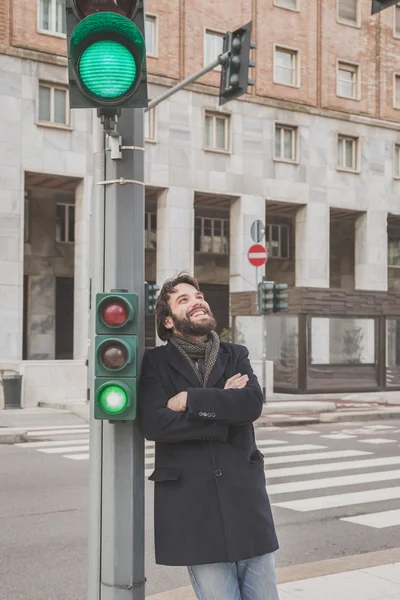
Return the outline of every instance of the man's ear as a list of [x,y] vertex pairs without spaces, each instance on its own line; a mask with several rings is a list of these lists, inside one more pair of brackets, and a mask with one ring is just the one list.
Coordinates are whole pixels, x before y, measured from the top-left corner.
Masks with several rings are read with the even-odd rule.
[[171,317],[166,317],[164,323],[165,328],[168,329],[172,329],[173,327],[173,322]]

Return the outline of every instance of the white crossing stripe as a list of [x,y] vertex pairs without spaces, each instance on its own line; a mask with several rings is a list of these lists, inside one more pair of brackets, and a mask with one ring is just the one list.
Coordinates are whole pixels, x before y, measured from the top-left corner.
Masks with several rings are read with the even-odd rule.
[[359,440],[358,439],[359,443],[373,444],[377,444],[396,443],[397,440],[388,439],[384,438],[386,439],[374,438],[376,439],[369,439]]
[[343,518],[341,520],[353,523],[371,527],[378,529],[385,528],[393,526],[400,526],[400,508],[395,510],[391,510],[357,516],[353,517]]
[[352,439],[357,436],[341,433],[334,433],[336,434],[332,434],[322,435],[319,437],[323,438],[338,440],[351,439]]
[[268,446],[273,445],[284,445],[289,443],[287,441],[275,440],[256,440],[256,443],[258,447]]
[[47,441],[29,442],[25,442],[13,444],[16,446],[27,448],[53,447],[59,446],[74,445],[85,444],[89,443],[87,439],[79,439],[79,440]]
[[50,454],[62,454],[66,452],[81,452],[90,450],[88,445],[83,445],[85,446],[79,446],[65,447],[67,446],[38,449],[38,452]]
[[319,473],[341,471],[354,470],[389,466],[400,465],[400,456],[395,456],[393,457],[377,458],[329,463],[324,463],[293,467],[287,467],[275,469],[266,469],[267,479],[272,479]]
[[397,427],[392,425],[391,426],[387,425],[365,425],[364,427],[365,429],[376,430],[387,430],[394,429]]
[[69,455],[63,455],[64,458],[75,460],[88,460],[89,458],[89,454],[87,453],[83,453],[85,454]]
[[296,431],[293,431],[287,432],[293,435],[309,435],[313,434],[318,433],[317,431],[309,430],[300,430]]
[[268,485],[267,488],[269,495],[274,495],[295,492],[304,491],[334,487],[339,487],[355,485],[365,483],[370,483],[400,479],[400,470],[383,471],[372,473],[353,474],[351,475],[319,479]]
[[329,459],[344,458],[348,458],[357,456],[368,455],[372,454],[371,452],[363,451],[349,450],[344,451],[332,451],[309,454],[298,454],[286,456],[272,457],[266,459],[267,465],[285,463],[289,463],[311,461],[315,461]]
[[349,493],[327,496],[323,496],[299,500],[276,503],[273,504],[275,506],[301,512],[305,512],[321,510],[331,508],[335,508],[360,504],[376,502],[387,500],[400,499],[400,487],[389,488],[375,489],[366,491]]
[[[45,435],[65,435],[80,434],[80,436],[83,432],[82,429],[57,430],[52,429],[54,430],[44,430],[34,431],[33,433],[29,431],[27,432],[29,437],[31,438],[38,437]],[[89,433],[89,430],[86,431]]]
[[145,477],[149,477],[153,472],[153,469],[146,469],[145,472]]
[[85,429],[89,430],[89,425],[66,425],[62,426],[49,426],[33,427],[29,427],[28,432],[33,431],[40,431],[55,430],[60,431],[58,430],[75,429]]
[[301,451],[318,450],[327,448],[327,446],[321,445],[305,444],[297,445],[289,446],[274,448],[263,449],[263,453],[268,454],[279,454],[281,453]]

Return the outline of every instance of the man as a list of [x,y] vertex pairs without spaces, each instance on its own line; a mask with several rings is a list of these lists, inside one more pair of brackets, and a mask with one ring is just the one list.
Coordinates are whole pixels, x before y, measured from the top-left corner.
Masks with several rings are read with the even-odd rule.
[[265,484],[263,456],[257,449],[252,422],[258,419],[262,411],[263,395],[249,362],[247,349],[243,346],[220,342],[215,330],[216,322],[196,280],[187,274],[180,274],[176,279],[165,281],[156,303],[157,333],[167,344],[148,351],[144,354],[139,390],[139,423],[144,436],[156,442],[155,469],[149,479],[155,482],[155,540],[156,560],[158,564],[187,566],[192,585],[199,600],[279,600],[276,582],[274,555],[278,545]]

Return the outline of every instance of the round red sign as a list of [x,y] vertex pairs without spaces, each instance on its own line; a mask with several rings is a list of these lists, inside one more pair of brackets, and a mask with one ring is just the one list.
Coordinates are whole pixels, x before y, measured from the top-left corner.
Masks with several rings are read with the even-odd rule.
[[265,247],[260,244],[255,244],[250,247],[248,254],[248,259],[250,263],[254,266],[258,267],[264,265],[268,258],[268,252]]

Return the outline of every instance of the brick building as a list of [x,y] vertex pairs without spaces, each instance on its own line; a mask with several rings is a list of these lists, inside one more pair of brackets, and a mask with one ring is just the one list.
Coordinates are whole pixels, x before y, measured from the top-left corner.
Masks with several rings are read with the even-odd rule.
[[[247,260],[251,223],[258,218],[266,224],[266,242],[270,255],[266,272],[268,279],[290,283],[290,313],[268,317],[268,358],[274,361],[276,390],[371,389],[400,386],[400,199],[400,7],[394,6],[372,17],[369,3],[361,0],[222,0],[218,3],[192,0],[148,0],[146,26],[149,95],[152,99],[211,60],[222,50],[222,34],[252,20],[256,50],[255,86],[246,97],[218,108],[219,69],[214,70],[146,115],[146,280],[160,282],[184,268],[192,271],[202,284],[222,329],[232,325],[236,339],[246,341],[258,370],[261,356],[261,318],[256,315],[255,288],[265,273],[250,266]],[[0,369],[11,368],[24,375],[24,405],[34,405],[42,399],[82,398],[86,385],[89,214],[92,189],[92,112],[68,110],[64,5],[62,0],[0,0],[0,293]],[[147,344],[154,344],[153,323],[147,325]]]

